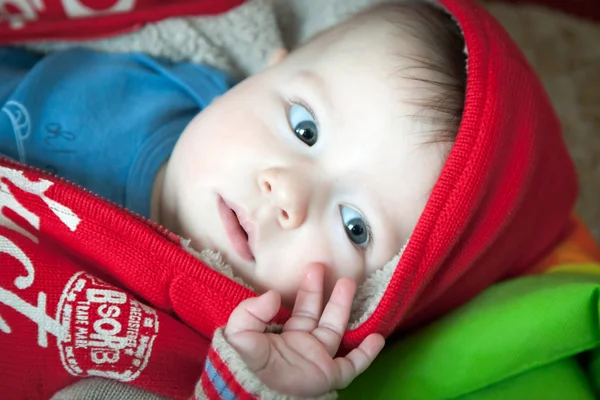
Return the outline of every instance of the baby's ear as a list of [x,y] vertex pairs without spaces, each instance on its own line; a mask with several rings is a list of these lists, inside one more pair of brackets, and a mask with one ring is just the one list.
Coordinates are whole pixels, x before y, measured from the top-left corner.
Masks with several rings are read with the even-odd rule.
[[271,56],[268,63],[268,67],[275,65],[285,58],[288,54],[287,50],[283,48],[281,48],[274,51],[274,52]]

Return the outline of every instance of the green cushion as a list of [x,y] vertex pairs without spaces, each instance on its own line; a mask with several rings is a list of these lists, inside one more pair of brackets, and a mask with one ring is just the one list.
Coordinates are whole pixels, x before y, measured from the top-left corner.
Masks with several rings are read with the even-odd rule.
[[495,399],[594,399],[593,391],[600,382],[600,355],[590,351],[589,370],[584,372],[574,356],[595,349],[600,343],[598,295],[600,286],[600,276],[592,275],[557,273],[531,277],[525,277],[495,285],[461,308],[406,338],[389,344],[369,369],[340,394],[341,399]]
[[569,357],[542,367],[521,373],[517,375],[469,394],[458,397],[462,400],[485,400],[528,399],[559,400],[591,400],[595,399],[594,393],[586,376],[575,358]]

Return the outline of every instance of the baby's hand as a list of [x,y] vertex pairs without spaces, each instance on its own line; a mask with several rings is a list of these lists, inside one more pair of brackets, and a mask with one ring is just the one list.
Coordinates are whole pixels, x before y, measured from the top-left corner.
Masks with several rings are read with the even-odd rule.
[[341,279],[337,282],[330,299],[324,310],[322,306],[324,273],[322,265],[316,265],[311,267],[300,287],[292,315],[285,325],[282,334],[264,333],[267,324],[276,314],[280,306],[280,295],[274,291],[270,291],[258,297],[245,300],[233,312],[225,329],[225,338],[237,351],[250,369],[266,385],[272,389],[284,394],[302,397],[315,397],[323,395],[333,390],[344,388],[368,367],[384,346],[384,338],[378,334],[369,335],[359,346],[344,357],[334,358],[347,325],[356,286],[353,280],[346,278]]

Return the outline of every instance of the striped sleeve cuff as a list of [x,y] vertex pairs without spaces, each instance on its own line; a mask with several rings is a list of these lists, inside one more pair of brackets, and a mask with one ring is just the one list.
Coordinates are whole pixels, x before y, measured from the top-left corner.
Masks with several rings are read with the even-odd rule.
[[[224,338],[222,327],[216,331],[212,342],[212,346],[205,363],[204,370],[200,380],[196,386],[195,395],[195,400],[251,400],[258,399],[301,400],[301,398],[285,395],[277,392],[264,385],[254,373],[249,370],[240,356]],[[329,400],[336,399],[337,395],[334,391],[318,398],[318,400]]]

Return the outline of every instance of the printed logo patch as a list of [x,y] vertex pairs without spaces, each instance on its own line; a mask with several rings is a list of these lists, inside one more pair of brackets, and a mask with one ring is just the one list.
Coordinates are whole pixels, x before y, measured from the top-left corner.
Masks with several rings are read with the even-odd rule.
[[83,272],[79,272],[70,279],[63,292],[58,306],[56,319],[63,326],[67,327],[70,333],[57,343],[64,368],[73,376],[98,376],[128,382],[136,379],[147,365],[159,328],[158,316],[154,310],[139,302],[119,289]]

